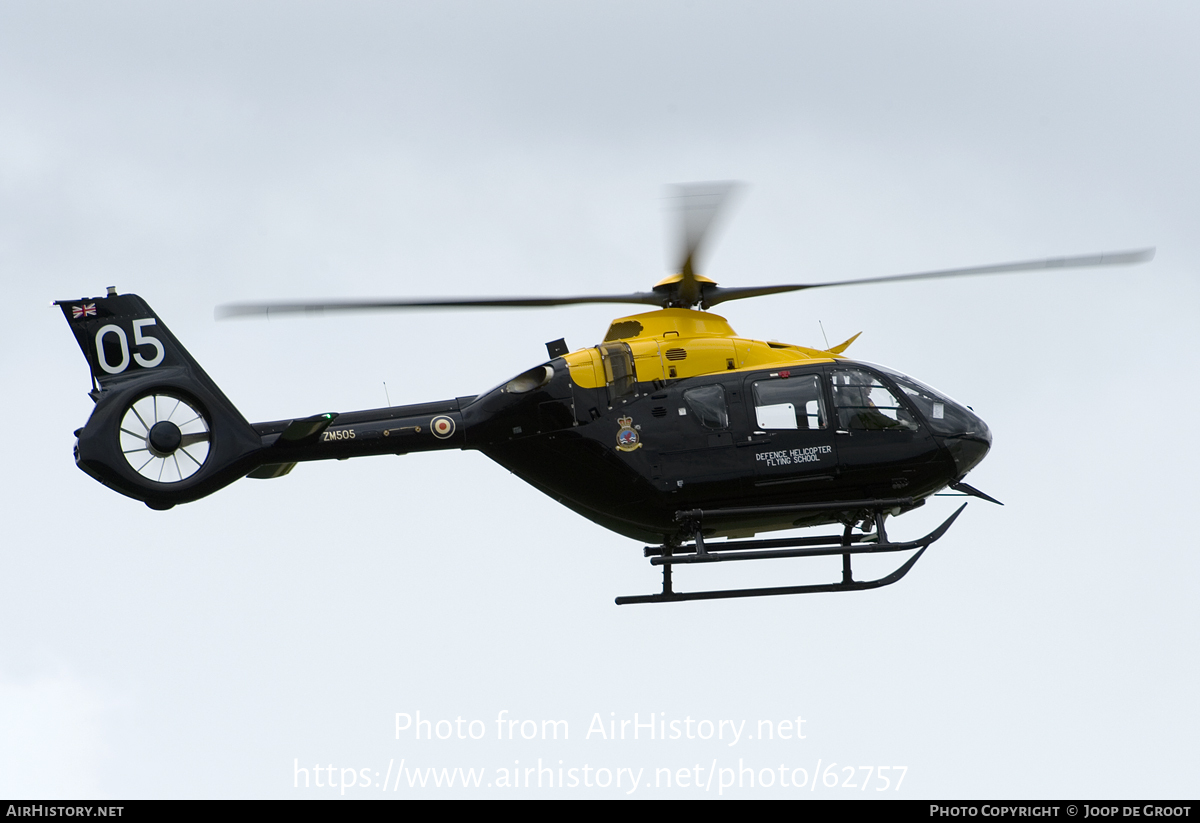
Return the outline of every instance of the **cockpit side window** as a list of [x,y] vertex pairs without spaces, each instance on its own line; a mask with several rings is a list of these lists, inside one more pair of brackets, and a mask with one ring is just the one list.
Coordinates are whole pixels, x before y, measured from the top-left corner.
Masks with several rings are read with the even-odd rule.
[[876,376],[864,370],[846,369],[833,372],[833,392],[840,428],[850,430],[916,431],[919,425],[908,410]]
[[683,393],[683,397],[692,414],[705,429],[728,429],[729,421],[724,389],[720,384],[714,384],[688,389]]
[[632,351],[628,344],[621,342],[608,342],[597,346],[602,358],[610,402],[633,393],[636,381],[636,375]]
[[798,375],[793,377],[755,381],[753,387],[756,422],[757,428],[761,430],[802,429],[823,429],[828,427],[819,375]]

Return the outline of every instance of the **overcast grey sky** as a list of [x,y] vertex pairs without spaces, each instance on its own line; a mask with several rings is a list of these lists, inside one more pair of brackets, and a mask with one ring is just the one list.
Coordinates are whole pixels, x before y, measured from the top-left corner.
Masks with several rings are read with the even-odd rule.
[[[966,3],[219,3],[0,3],[0,262],[12,315],[0,329],[0,362],[9,413],[0,562],[0,795],[59,797],[325,797],[341,790],[303,786],[302,769],[355,769],[345,796],[623,796],[641,768],[637,797],[710,797],[720,789],[653,785],[657,768],[754,768],[759,784],[725,789],[725,797],[1195,797],[1197,790],[1196,442],[1187,425],[1196,406],[1200,109],[1195,106],[1200,12],[1193,3]],[[733,179],[749,184],[709,252],[706,274],[728,286],[836,279],[1149,246],[1159,253],[1146,267],[825,290],[721,306],[739,334],[811,345],[864,332],[848,354],[900,369],[972,405],[994,430],[995,447],[969,480],[1007,505],[975,503],[900,585],[869,593],[616,608],[613,596],[653,591],[659,580],[636,544],[586,522],[473,452],[307,465],[274,482],[244,480],[208,499],[161,513],[108,491],[71,465],[72,433],[90,414],[86,365],[52,300],[100,294],[107,285],[141,294],[252,421],[383,405],[424,401],[477,393],[545,359],[545,340],[593,346],[621,307],[233,322],[212,319],[218,303],[275,298],[556,294],[643,291],[667,272],[664,184]],[[741,739],[610,740],[587,734],[592,721],[634,718],[746,722]],[[833,565],[680,570],[678,589],[835,580]],[[610,787],[493,788],[500,770],[536,766],[609,769]],[[482,740],[396,740],[396,714],[487,722]],[[486,769],[480,789],[375,786],[404,766]],[[569,741],[495,740],[499,712],[511,719],[568,720]],[[941,500],[894,523],[892,534],[915,538],[946,517],[955,501]],[[835,775],[838,788],[779,786],[779,766]],[[803,717],[804,740],[761,740],[759,721]]]

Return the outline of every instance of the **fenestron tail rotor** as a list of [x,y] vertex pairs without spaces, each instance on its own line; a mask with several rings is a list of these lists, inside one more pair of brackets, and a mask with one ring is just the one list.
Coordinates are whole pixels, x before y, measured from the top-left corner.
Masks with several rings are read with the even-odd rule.
[[176,483],[191,477],[203,466],[210,450],[210,428],[202,413],[189,402],[175,395],[159,393],[142,397],[130,405],[120,423],[120,447],[128,464],[144,478],[159,483]]

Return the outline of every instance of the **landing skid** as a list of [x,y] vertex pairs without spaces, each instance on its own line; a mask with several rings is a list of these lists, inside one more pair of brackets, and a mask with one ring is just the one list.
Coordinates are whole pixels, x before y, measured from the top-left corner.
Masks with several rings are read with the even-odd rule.
[[[758,540],[736,540],[719,543],[719,551],[709,551],[704,544],[702,527],[705,516],[746,515],[754,510],[732,510],[679,512],[677,517],[693,536],[694,543],[676,546],[646,547],[643,551],[653,565],[663,567],[663,590],[658,594],[616,597],[616,605],[866,590],[891,585],[904,577],[931,544],[943,536],[965,507],[965,503],[935,530],[913,542],[889,543],[883,526],[886,512],[898,505],[913,505],[911,500],[872,500],[801,506],[787,511],[826,511],[868,510],[873,513],[876,529],[874,534],[853,536],[850,524],[841,536],[835,535]],[[676,565],[764,559],[827,556],[843,556],[843,574],[841,583],[694,592],[675,592],[672,587],[672,567]],[[905,551],[917,549],[915,554],[888,576],[869,581],[854,581],[851,566],[851,555]],[[784,511],[783,507],[763,507],[762,513]]]

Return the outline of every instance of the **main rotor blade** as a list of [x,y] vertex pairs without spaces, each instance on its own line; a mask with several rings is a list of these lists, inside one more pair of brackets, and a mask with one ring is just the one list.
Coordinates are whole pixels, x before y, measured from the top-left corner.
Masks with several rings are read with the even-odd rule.
[[731,195],[740,185],[734,182],[708,182],[677,185],[670,189],[679,221],[680,248],[678,270],[683,276],[678,285],[678,302],[684,305],[693,305],[700,302],[700,285],[696,279],[701,247],[723,209],[731,199]]
[[696,254],[717,217],[729,200],[731,195],[740,185],[735,182],[720,182],[696,183],[678,185],[670,188],[679,217],[680,238],[682,242],[681,260],[686,260]]
[[732,288],[709,287],[704,290],[703,306],[707,307],[732,300],[826,287],[991,274],[999,274],[1050,269],[1079,268],[1138,264],[1153,260],[1155,248],[1149,248],[1131,251],[1113,252],[1071,257],[1056,258],[878,277],[831,282],[758,287]]
[[612,303],[662,305],[664,296],[653,293],[634,293],[622,295],[561,297],[429,299],[417,300],[345,300],[314,302],[280,303],[272,302],[227,304],[217,307],[215,314],[218,319],[252,316],[266,316],[281,314],[369,311],[374,310],[448,309],[467,308],[539,308],[570,305]]

